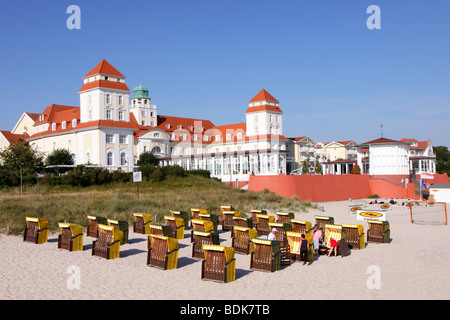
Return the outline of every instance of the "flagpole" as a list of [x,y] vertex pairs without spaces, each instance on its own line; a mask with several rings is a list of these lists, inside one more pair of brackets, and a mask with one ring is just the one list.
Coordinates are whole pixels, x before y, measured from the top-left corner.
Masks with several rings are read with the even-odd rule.
[[419,188],[420,192],[420,200],[422,201],[423,200],[422,197],[422,180],[423,182],[422,177],[422,173],[420,173],[420,190]]

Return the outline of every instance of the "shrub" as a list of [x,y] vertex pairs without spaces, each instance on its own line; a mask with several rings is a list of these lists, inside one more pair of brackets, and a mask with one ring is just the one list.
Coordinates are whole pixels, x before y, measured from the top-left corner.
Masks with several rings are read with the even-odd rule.
[[189,176],[190,175],[197,175],[206,178],[210,178],[210,171],[208,170],[202,170],[198,169],[200,170],[188,170],[184,172]]

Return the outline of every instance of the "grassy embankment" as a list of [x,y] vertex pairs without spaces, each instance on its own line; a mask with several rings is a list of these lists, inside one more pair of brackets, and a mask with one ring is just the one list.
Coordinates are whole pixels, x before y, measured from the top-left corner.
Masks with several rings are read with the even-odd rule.
[[169,210],[184,211],[190,212],[190,208],[202,208],[207,209],[209,213],[219,213],[220,205],[232,205],[238,212],[249,214],[251,209],[266,209],[274,212],[279,211],[301,212],[314,205],[308,202],[302,202],[297,198],[287,199],[270,192],[258,192],[238,190],[212,179],[203,178],[198,176],[191,176],[183,178],[175,178],[167,179],[162,182],[143,182],[139,184],[139,200],[137,196],[137,189],[135,183],[121,183],[87,187],[79,187],[36,185],[25,188],[22,197],[18,188],[4,189],[0,191],[0,232],[4,233],[8,223],[11,234],[21,234],[26,226],[25,216],[39,217],[49,219],[51,231],[58,232],[58,222],[69,222],[87,226],[88,222],[87,215],[103,216],[107,218],[127,220],[132,228],[133,212],[149,213],[156,217],[156,223],[163,222],[163,215],[170,215]]

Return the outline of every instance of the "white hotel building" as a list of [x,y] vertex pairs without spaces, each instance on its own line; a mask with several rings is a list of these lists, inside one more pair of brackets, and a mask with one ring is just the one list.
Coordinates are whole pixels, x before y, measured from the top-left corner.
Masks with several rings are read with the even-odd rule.
[[161,165],[178,165],[186,169],[206,169],[211,171],[211,176],[219,178],[225,182],[248,181],[250,173],[269,175],[286,174],[286,153],[288,140],[282,135],[282,112],[276,99],[263,89],[251,100],[245,113],[245,122],[220,126],[216,126],[208,120],[159,115],[157,106],[152,104],[146,88],[140,85],[131,92],[125,83],[125,76],[105,60],[103,60],[83,77],[83,84],[78,92],[80,97],[80,107],[51,104],[40,114],[24,113],[9,136],[25,138],[35,148],[48,154],[57,148],[69,149],[73,155],[76,164],[96,164],[106,168],[133,171],[140,154],[146,151],[151,151],[159,157]]

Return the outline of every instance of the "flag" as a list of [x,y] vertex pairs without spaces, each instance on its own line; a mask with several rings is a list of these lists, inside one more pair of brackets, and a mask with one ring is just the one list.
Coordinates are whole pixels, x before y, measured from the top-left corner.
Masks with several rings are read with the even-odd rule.
[[424,189],[428,191],[428,189],[423,179],[421,179],[421,187],[422,187],[426,188]]

